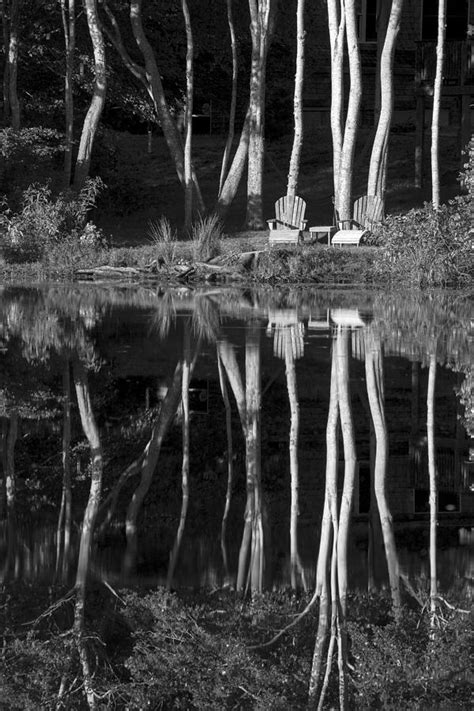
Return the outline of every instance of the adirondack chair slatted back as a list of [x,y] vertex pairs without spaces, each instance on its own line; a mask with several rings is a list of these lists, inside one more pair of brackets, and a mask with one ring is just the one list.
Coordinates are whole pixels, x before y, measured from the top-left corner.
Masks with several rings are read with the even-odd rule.
[[372,196],[364,195],[354,202],[352,219],[348,220],[341,220],[338,211],[334,208],[335,222],[339,229],[372,229],[377,224],[383,221],[384,217],[384,203],[383,199],[377,196]]
[[376,224],[382,222],[384,215],[384,203],[381,197],[364,195],[356,201],[355,200],[353,211],[353,219],[355,223],[367,229],[371,229]]
[[302,224],[304,220],[306,206],[306,202],[301,198],[297,196],[291,197],[285,196],[278,199],[275,205],[276,229],[302,229]]

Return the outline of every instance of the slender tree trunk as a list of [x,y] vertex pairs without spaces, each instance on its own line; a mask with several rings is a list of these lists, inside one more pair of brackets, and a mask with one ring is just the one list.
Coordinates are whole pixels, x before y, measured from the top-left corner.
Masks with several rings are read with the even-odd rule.
[[331,54],[331,109],[330,114],[333,151],[333,176],[335,205],[339,205],[339,189],[340,169],[343,135],[343,108],[344,96],[343,73],[345,27],[345,13],[341,9],[340,0],[328,0],[328,20]]
[[433,98],[432,125],[431,134],[431,161],[432,183],[432,203],[435,210],[438,210],[440,206],[440,189],[439,166],[439,124],[441,103],[442,85],[442,78],[444,58],[446,11],[447,0],[438,0],[438,26],[436,56],[437,56]]
[[287,190],[287,196],[294,199],[298,185],[301,152],[303,140],[303,89],[304,67],[304,45],[305,41],[304,14],[305,0],[297,0],[297,50],[294,95],[294,130],[293,143],[289,167]]
[[84,692],[90,709],[96,709],[96,697],[93,686],[93,679],[87,646],[87,637],[85,629],[85,599],[88,573],[90,565],[91,550],[96,519],[99,506],[102,486],[103,462],[102,450],[99,433],[93,412],[86,372],[81,362],[76,360],[73,365],[74,380],[82,427],[90,446],[92,464],[89,496],[83,519],[76,577],[76,599],[74,617],[74,629],[78,651],[83,673]]
[[73,141],[74,113],[73,84],[74,61],[75,47],[75,0],[69,0],[66,7],[66,0],[61,0],[61,10],[65,47],[65,84],[64,88],[65,104],[65,139],[64,162],[64,181],[65,187],[69,186],[71,178]]
[[232,432],[231,409],[227,388],[224,369],[221,358],[219,354],[219,350],[217,350],[217,360],[219,376],[219,381],[225,409],[227,448],[227,482],[225,503],[221,526],[221,548],[226,582],[229,578],[229,570],[226,539],[227,522],[230,509],[234,474],[233,463],[233,441]]
[[437,585],[437,508],[438,500],[435,439],[435,396],[436,374],[436,349],[430,354],[427,397],[427,429],[428,451],[429,495],[430,523],[430,604],[431,622],[433,626],[436,607],[438,590]]
[[381,104],[379,118],[370,161],[367,192],[368,195],[375,195],[384,196],[385,180],[385,168],[387,160],[388,143],[393,110],[394,81],[393,70],[396,42],[400,27],[403,5],[403,0],[393,0],[380,61]]
[[189,395],[191,364],[190,341],[190,328],[185,328],[181,397],[182,413],[182,501],[180,519],[178,528],[169,563],[167,579],[167,590],[171,588],[185,527],[189,500],[189,473],[190,451],[190,422]]
[[287,388],[290,407],[289,457],[290,461],[291,496],[290,521],[290,568],[291,586],[293,590],[297,590],[297,577],[298,571],[303,572],[298,550],[298,526],[299,504],[299,479],[298,456],[299,421],[299,408],[295,366],[290,329],[286,328],[284,333],[285,343],[285,359]]
[[216,212],[221,218],[225,217],[238,189],[244,170],[248,156],[250,133],[250,109],[248,109],[242,130],[238,146],[234,155],[234,157],[223,186],[220,192],[216,207]]
[[223,188],[225,179],[227,175],[227,169],[230,158],[234,136],[237,98],[238,76],[238,48],[232,9],[233,0],[226,0],[227,10],[227,16],[230,35],[232,62],[232,84],[228,131],[228,135],[223,155],[219,184],[218,198],[220,198]]
[[124,573],[129,575],[135,563],[137,551],[137,520],[140,509],[147,492],[148,492],[159,457],[163,441],[175,415],[180,402],[182,383],[182,364],[180,361],[176,367],[172,382],[162,404],[160,412],[141,461],[141,479],[133,494],[126,513],[126,527],[127,547],[124,560]]
[[10,118],[10,105],[9,88],[10,84],[9,77],[9,63],[8,58],[9,38],[10,34],[7,8],[8,0],[2,0],[1,10],[2,16],[2,29],[4,52],[3,89],[3,118],[5,125],[6,125]]
[[361,65],[357,31],[356,10],[356,0],[345,0],[346,34],[349,61],[350,83],[350,90],[340,162],[339,187],[336,205],[342,223],[352,218],[352,187],[354,158],[362,93]]
[[273,0],[249,0],[249,6],[251,22],[252,52],[250,86],[250,125],[248,159],[247,208],[246,225],[247,229],[263,230],[264,224],[262,206],[262,199],[264,156],[264,126],[266,65],[270,36],[270,23]]
[[84,0],[89,31],[93,47],[95,76],[93,96],[87,113],[84,122],[76,162],[74,178],[74,186],[77,191],[82,188],[89,173],[90,164],[94,139],[105,103],[106,91],[106,62],[104,41],[97,13],[96,0]]
[[18,95],[18,67],[19,45],[20,18],[21,0],[10,0],[10,27],[8,51],[8,68],[9,90],[9,103],[11,119],[11,126],[17,132],[20,128],[20,105]]
[[[329,631],[329,597],[331,597],[331,612],[333,595],[337,593],[337,569],[335,560],[338,526],[337,495],[338,463],[338,433],[337,429],[339,416],[336,352],[333,343],[330,386],[328,419],[326,429],[326,466],[325,499],[316,578],[316,590],[320,596],[320,605],[318,626],[313,654],[308,693],[308,709],[319,707],[322,689],[321,678]],[[332,539],[331,571],[329,573],[329,552]],[[332,658],[332,649],[327,656]]]
[[263,589],[264,554],[263,507],[261,479],[260,437],[261,433],[260,419],[261,403],[261,373],[260,334],[258,325],[249,325],[246,337],[246,383],[247,431],[246,454],[247,476],[247,489],[251,511],[251,528],[252,532],[251,551],[249,566],[249,580],[251,593],[260,593]]
[[185,231],[189,231],[192,225],[193,203],[192,151],[192,125],[194,80],[193,59],[194,50],[192,29],[189,8],[186,0],[182,0],[182,9],[185,23],[186,35],[186,93],[185,126],[184,164],[185,215],[184,224]]
[[58,519],[57,532],[57,548],[56,571],[59,571],[61,556],[63,561],[63,571],[66,571],[69,556],[71,525],[71,515],[72,503],[71,480],[70,452],[71,440],[71,406],[70,383],[70,364],[67,360],[63,372],[63,422],[62,445],[62,469],[63,473],[61,507]]
[[365,361],[367,392],[376,440],[376,446],[374,474],[374,490],[380,517],[389,577],[392,599],[392,606],[395,618],[399,618],[401,610],[398,557],[396,548],[392,516],[387,502],[386,487],[388,460],[388,432],[385,417],[384,406],[383,359],[380,340],[368,328],[365,332]]
[[[175,122],[171,115],[164,91],[154,52],[144,32],[142,21],[142,0],[130,0],[130,20],[134,37],[145,63],[146,81],[150,88],[149,92],[153,100],[155,111],[157,116],[172,158],[175,164],[176,171],[180,181],[184,186],[184,155],[182,141]],[[204,212],[205,208],[196,177],[193,170],[193,182],[199,211]]]
[[336,597],[337,614],[336,619],[336,628],[338,651],[339,687],[339,705],[341,709],[347,709],[347,623],[346,619],[347,597],[347,562],[350,520],[354,497],[356,469],[357,461],[349,382],[349,330],[338,327],[335,344],[336,354],[336,367],[337,385],[342,438],[344,451],[344,480],[340,506],[338,529],[336,533],[337,539],[337,593],[333,593]]

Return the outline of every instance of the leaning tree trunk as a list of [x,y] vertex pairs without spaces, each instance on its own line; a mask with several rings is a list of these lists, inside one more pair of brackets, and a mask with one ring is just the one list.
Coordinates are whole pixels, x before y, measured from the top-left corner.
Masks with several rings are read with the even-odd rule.
[[65,48],[65,84],[64,88],[65,104],[65,138],[64,161],[64,186],[68,187],[71,179],[72,163],[73,137],[74,106],[73,91],[73,77],[75,45],[75,0],[68,0],[68,4],[66,7],[66,0],[61,0],[61,10]]
[[95,0],[84,0],[89,31],[93,47],[95,76],[93,97],[83,125],[76,163],[74,178],[74,186],[77,191],[82,188],[89,173],[90,164],[94,139],[105,103],[106,89],[106,64],[104,40],[100,27]]
[[248,160],[247,204],[246,228],[257,230],[264,228],[262,197],[264,158],[264,127],[266,66],[270,35],[270,18],[273,0],[249,0],[249,5],[251,24],[252,52],[250,86],[250,126]]
[[220,191],[216,207],[217,214],[222,218],[224,218],[235,196],[243,175],[248,156],[250,132],[250,109],[248,109],[246,115],[239,142],[234,157],[223,186]]
[[297,5],[297,50],[294,95],[294,133],[292,150],[290,159],[287,190],[287,197],[294,198],[297,190],[300,165],[300,159],[303,140],[303,89],[304,67],[304,46],[305,40],[304,17],[304,0],[298,0]]
[[328,0],[328,20],[331,54],[331,108],[330,115],[333,151],[333,171],[334,199],[335,205],[339,205],[339,188],[340,168],[343,134],[342,122],[343,118],[343,105],[344,97],[343,74],[344,47],[345,29],[345,14],[340,9],[340,0]]
[[18,95],[18,67],[19,45],[19,27],[21,0],[11,0],[10,9],[10,26],[8,50],[8,69],[9,91],[9,102],[12,128],[17,131],[20,129],[20,105]]
[[357,33],[356,10],[356,0],[346,0],[345,7],[347,45],[349,61],[350,89],[341,155],[339,181],[339,188],[336,205],[341,222],[350,220],[352,215],[351,199],[354,157],[356,144],[362,89],[360,52]]
[[89,443],[91,455],[91,479],[89,496],[83,519],[75,586],[76,596],[74,619],[74,629],[78,651],[83,673],[83,685],[89,709],[96,709],[96,697],[93,686],[93,675],[89,658],[87,637],[85,629],[85,601],[87,578],[90,564],[91,550],[97,514],[99,506],[102,486],[103,462],[102,450],[98,428],[93,413],[87,377],[84,367],[77,359],[73,365],[74,380],[82,427]]
[[193,58],[194,51],[191,21],[188,4],[186,0],[182,0],[182,9],[185,23],[186,35],[186,93],[185,126],[184,161],[184,181],[185,203],[185,212],[184,227],[185,231],[189,231],[192,225],[193,195],[192,158],[192,126],[193,104],[193,85],[194,81]]
[[140,462],[141,479],[133,494],[127,509],[125,526],[126,530],[127,546],[124,561],[124,574],[130,574],[136,559],[137,549],[137,519],[142,504],[151,484],[153,476],[159,457],[163,441],[175,415],[180,402],[182,383],[182,365],[180,361],[176,366],[172,382],[164,399],[156,422],[153,428],[149,441],[146,446]]
[[226,0],[227,8],[227,16],[230,35],[232,62],[232,84],[230,110],[229,114],[228,135],[223,155],[219,184],[219,188],[218,197],[220,198],[227,174],[227,170],[233,143],[235,126],[235,120],[237,100],[238,74],[238,48],[232,9],[232,4],[233,0]]
[[[153,49],[144,31],[142,21],[142,0],[130,0],[130,20],[135,41],[143,57],[145,64],[145,80],[152,98],[155,110],[176,170],[180,182],[184,185],[184,155],[181,137],[175,122],[172,118],[167,100],[165,96],[160,74]],[[193,183],[199,210],[203,213],[205,208],[200,191],[197,179],[193,170]],[[115,40],[115,45],[124,58],[123,52],[120,47],[120,40],[116,33]]]
[[434,210],[438,210],[440,206],[440,189],[439,166],[439,122],[441,102],[443,65],[444,59],[445,29],[447,0],[438,0],[438,28],[436,53],[437,57],[436,64],[436,70],[434,84],[431,139],[431,162],[432,184],[432,202]]
[[370,161],[367,192],[368,195],[378,195],[383,198],[385,190],[385,183],[389,136],[393,110],[393,97],[394,93],[393,80],[393,68],[396,42],[400,27],[403,5],[403,0],[393,0],[380,62],[381,103],[379,118]]

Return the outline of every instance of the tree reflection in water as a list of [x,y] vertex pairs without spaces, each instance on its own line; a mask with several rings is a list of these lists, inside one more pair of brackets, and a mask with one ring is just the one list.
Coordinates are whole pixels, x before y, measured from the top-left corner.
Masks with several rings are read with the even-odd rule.
[[[58,295],[42,294],[42,307],[24,296],[1,305],[2,335],[9,357],[2,356],[10,380],[2,384],[2,485],[0,501],[4,520],[4,559],[1,564],[2,582],[6,583],[21,571],[21,537],[16,530],[16,513],[27,494],[16,489],[15,452],[22,448],[21,423],[34,408],[50,408],[61,432],[60,463],[54,470],[61,481],[53,559],[56,581],[66,582],[74,555],[72,501],[74,461],[72,454],[78,435],[71,395],[70,371],[71,363],[81,428],[89,447],[89,494],[84,505],[76,568],[73,630],[82,671],[84,692],[90,709],[97,703],[90,644],[84,619],[88,578],[96,573],[94,546],[115,518],[123,527],[127,538],[122,570],[128,578],[136,568],[139,551],[140,513],[152,484],[158,484],[163,445],[175,421],[181,419],[181,505],[166,575],[167,588],[179,583],[178,576],[193,493],[193,456],[200,455],[192,440],[193,427],[198,425],[190,410],[189,393],[194,369],[204,368],[201,343],[210,343],[218,356],[204,371],[218,383],[224,419],[208,432],[210,438],[220,428],[225,431],[227,474],[219,502],[220,544],[226,584],[230,582],[235,568],[235,587],[239,593],[261,593],[272,577],[261,448],[270,451],[262,431],[267,425],[266,409],[262,410],[262,383],[276,384],[281,372],[268,374],[264,339],[266,313],[271,316],[274,354],[285,362],[285,375],[278,384],[285,395],[289,421],[282,428],[289,472],[287,498],[291,501],[283,527],[290,564],[289,584],[296,590],[299,575],[305,585],[304,557],[300,557],[300,479],[306,475],[299,459],[302,414],[301,393],[309,400],[314,391],[304,392],[297,377],[304,377],[304,327],[310,309],[291,302],[280,310],[268,305],[265,296],[251,298],[233,294],[237,308],[229,297],[198,294],[185,307],[179,297],[168,291],[161,300],[155,295],[142,296],[161,346],[156,350],[161,376],[168,368],[167,392],[143,429],[147,442],[117,471],[106,471],[99,429],[92,405],[95,386],[99,397],[104,385],[87,376],[87,363],[105,371],[107,366],[100,359],[100,348],[107,349],[97,324],[106,323],[104,306],[100,300],[75,294],[71,304],[60,307]],[[395,304],[390,297],[379,296],[371,306],[372,319],[355,319],[351,327],[335,320],[332,305],[324,304],[331,341],[331,378],[321,409],[327,413],[324,492],[313,601],[319,601],[309,688],[309,704],[322,708],[335,670],[340,708],[348,707],[348,594],[350,525],[355,506],[358,458],[350,384],[365,371],[366,392],[358,391],[366,406],[366,417],[356,416],[356,427],[373,431],[373,450],[370,454],[371,506],[379,521],[394,618],[400,620],[405,591],[400,582],[408,577],[396,547],[393,515],[389,506],[391,471],[385,395],[384,352],[412,358],[412,422],[409,436],[413,473],[421,470],[426,443],[428,456],[430,560],[430,599],[433,624],[439,600],[436,549],[438,514],[437,448],[435,422],[435,394],[437,367],[446,364],[470,377],[465,313],[436,300]],[[238,444],[233,438],[231,392],[235,401],[244,445],[245,505],[244,520],[239,519],[238,550],[228,545],[231,516],[239,505],[232,494],[240,473],[234,465]],[[421,442],[417,419],[422,419],[418,395],[424,382],[417,363],[429,366],[426,388],[426,442]],[[241,352],[223,315],[244,320]],[[45,393],[57,389],[55,404],[33,404],[40,380]],[[23,383],[15,381],[15,358],[32,369]],[[175,335],[174,361],[161,355],[168,337]],[[363,348],[358,355],[350,345],[357,329]],[[278,481],[283,479],[286,459],[280,458]],[[110,492],[102,499],[102,479],[106,480]],[[50,374],[62,372],[62,386]],[[462,466],[463,456],[456,454],[458,465]],[[301,375],[295,361],[301,357]],[[283,323],[291,315],[295,323]],[[410,580],[412,591],[418,581]]]

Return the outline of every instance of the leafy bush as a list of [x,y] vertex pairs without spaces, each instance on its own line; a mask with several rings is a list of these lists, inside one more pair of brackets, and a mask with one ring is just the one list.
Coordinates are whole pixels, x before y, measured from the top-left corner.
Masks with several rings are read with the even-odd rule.
[[200,261],[206,261],[221,254],[222,224],[218,215],[214,213],[206,217],[201,217],[192,225],[192,238],[194,246],[194,259]]
[[357,690],[355,708],[392,709],[408,708],[413,709],[463,709],[469,707],[470,689],[469,685],[471,632],[465,616],[456,611],[444,610],[440,626],[434,630],[430,628],[429,613],[405,610],[400,622],[377,623],[356,621],[349,624],[354,671],[354,683]]
[[98,178],[87,180],[79,194],[72,191],[60,193],[55,199],[49,186],[34,184],[24,190],[21,209],[18,213],[12,214],[5,199],[1,206],[3,210],[0,214],[0,228],[3,232],[2,249],[4,258],[9,262],[30,262],[40,260],[62,242],[68,241],[68,250],[75,244],[90,247],[102,246],[103,238],[99,230],[91,223],[86,221],[89,210],[94,207],[97,196],[103,187],[102,181]]
[[382,247],[377,252],[375,267],[375,277],[379,280],[388,279],[394,285],[420,287],[457,286],[472,280],[474,269],[472,238],[470,234],[471,218],[472,183],[474,172],[474,153],[471,151],[470,160],[462,177],[469,190],[469,194],[459,196],[436,210],[427,202],[423,208],[412,209],[408,213],[388,217],[381,228],[374,232],[372,243]]

